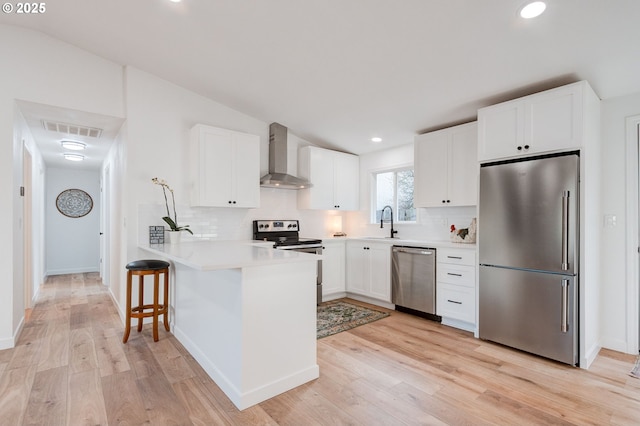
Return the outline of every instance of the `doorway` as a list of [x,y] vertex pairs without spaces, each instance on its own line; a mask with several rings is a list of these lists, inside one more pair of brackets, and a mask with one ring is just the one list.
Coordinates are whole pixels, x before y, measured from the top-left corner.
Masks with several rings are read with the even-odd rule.
[[110,166],[106,166],[103,171],[103,175],[101,181],[102,204],[101,215],[101,230],[100,235],[101,247],[100,270],[102,281],[105,286],[110,286],[110,243],[111,239],[105,237],[111,235],[110,228],[110,210],[111,202],[110,198],[111,184],[111,177]]
[[[98,216],[95,228],[91,232],[90,238],[95,238],[95,265],[82,269],[82,265],[71,263],[63,265],[55,273],[95,272],[108,282],[110,269],[108,256],[103,258],[101,249],[109,247],[109,223],[108,214],[114,193],[108,192],[109,182],[105,182],[106,200],[101,192],[105,161],[124,123],[124,119],[21,100],[15,100],[21,119],[13,125],[29,133],[27,148],[23,147],[22,169],[24,186],[23,233],[24,293],[24,307],[29,308],[40,284],[50,272],[46,264],[48,258],[47,243],[47,215],[77,223],[83,219],[64,217],[58,206],[57,197],[65,190],[88,186],[82,174],[94,173],[96,190],[92,196],[96,209],[93,214]],[[70,247],[79,247],[78,240],[90,234],[67,233],[64,237],[62,246],[68,250],[60,250],[60,243],[49,249],[66,254],[71,251]],[[69,162],[64,157],[63,153],[72,154],[77,153],[85,158],[82,162]],[[85,150],[73,151],[61,143],[72,141]],[[48,188],[54,178],[64,187]],[[106,220],[106,228],[101,227],[103,216]],[[74,176],[61,170],[73,171]]]

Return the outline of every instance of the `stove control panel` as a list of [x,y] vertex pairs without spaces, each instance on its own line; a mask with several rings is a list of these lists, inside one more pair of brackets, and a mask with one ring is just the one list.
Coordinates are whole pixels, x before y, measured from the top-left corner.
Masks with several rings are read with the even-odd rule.
[[299,224],[298,220],[255,220],[254,223],[254,232],[271,232],[294,231],[299,231]]

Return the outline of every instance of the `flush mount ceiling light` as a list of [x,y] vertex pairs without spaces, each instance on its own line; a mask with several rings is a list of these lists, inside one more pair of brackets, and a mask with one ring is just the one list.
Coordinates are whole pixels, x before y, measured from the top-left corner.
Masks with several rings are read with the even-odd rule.
[[382,138],[378,137],[375,137],[371,138],[371,141],[377,143],[381,142],[382,140]]
[[86,144],[85,144],[81,142],[65,140],[61,142],[62,147],[69,150],[73,150],[75,151],[79,150],[83,150],[86,148]]
[[83,155],[70,153],[64,153],[63,155],[65,159],[70,161],[74,161],[78,162],[79,161],[83,161],[85,157]]
[[519,14],[522,18],[527,19],[535,18],[543,13],[546,8],[546,4],[542,1],[536,1],[525,4],[520,10]]

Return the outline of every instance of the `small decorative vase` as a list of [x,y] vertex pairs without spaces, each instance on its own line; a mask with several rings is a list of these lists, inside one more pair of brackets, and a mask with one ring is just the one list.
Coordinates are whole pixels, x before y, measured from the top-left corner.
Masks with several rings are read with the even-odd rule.
[[169,241],[170,244],[176,244],[180,243],[181,239],[181,231],[168,231]]

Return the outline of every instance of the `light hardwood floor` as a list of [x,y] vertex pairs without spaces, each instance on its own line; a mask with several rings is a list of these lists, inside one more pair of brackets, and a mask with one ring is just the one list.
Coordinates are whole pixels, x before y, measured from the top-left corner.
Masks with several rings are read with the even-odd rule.
[[492,424],[513,425],[536,424],[640,424],[640,380],[628,376],[635,357],[604,350],[587,372],[476,339],[470,334],[395,311],[387,318],[317,341],[320,378],[244,411],[239,412],[173,336],[160,327],[160,341],[154,344],[148,324],[140,335],[134,329],[127,344],[121,344],[123,326],[110,298],[95,273],[53,277],[43,286],[37,303],[15,349],[0,351],[0,425],[113,425],[117,424],[274,425],[475,425]]

